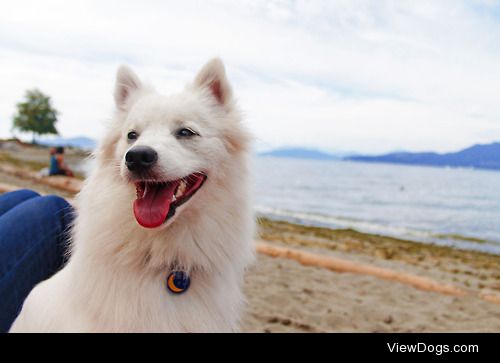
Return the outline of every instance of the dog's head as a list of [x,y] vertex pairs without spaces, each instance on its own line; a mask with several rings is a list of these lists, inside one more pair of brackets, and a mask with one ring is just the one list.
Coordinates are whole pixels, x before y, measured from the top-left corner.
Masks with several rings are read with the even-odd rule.
[[241,126],[239,116],[234,104],[231,88],[227,80],[223,64],[218,58],[206,63],[193,82],[180,93],[168,96],[158,95],[152,88],[145,86],[130,68],[123,66],[118,69],[115,91],[115,100],[117,112],[110,134],[101,147],[104,160],[120,167],[115,169],[122,181],[135,189],[135,196],[132,195],[131,205],[137,222],[145,228],[155,228],[168,225],[186,208],[192,208],[196,203],[197,197],[213,186],[211,181],[222,177],[234,155],[247,150],[248,138]]

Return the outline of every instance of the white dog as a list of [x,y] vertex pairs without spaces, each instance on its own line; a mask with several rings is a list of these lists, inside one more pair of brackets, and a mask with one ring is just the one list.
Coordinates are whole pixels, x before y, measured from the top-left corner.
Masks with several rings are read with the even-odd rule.
[[250,199],[247,163],[250,137],[242,126],[222,62],[216,59],[206,64],[192,83],[184,91],[168,97],[160,95],[146,85],[127,67],[123,66],[118,70],[115,91],[116,112],[107,134],[95,153],[97,166],[86,182],[77,199],[77,216],[72,233],[71,256],[66,266],[52,277],[36,286],[25,301],[22,311],[12,327],[11,332],[217,332],[237,330],[244,299],[241,289],[245,269],[254,257],[254,223]]

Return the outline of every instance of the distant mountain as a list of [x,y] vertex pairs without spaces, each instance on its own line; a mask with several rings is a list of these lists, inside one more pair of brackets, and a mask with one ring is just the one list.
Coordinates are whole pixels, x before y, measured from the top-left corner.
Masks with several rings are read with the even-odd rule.
[[261,156],[268,156],[288,158],[313,159],[318,160],[340,160],[342,157],[316,150],[312,149],[296,148],[282,148],[258,154]]
[[390,163],[437,166],[462,167],[466,167],[486,169],[496,169],[500,170],[500,142],[483,145],[475,145],[457,152],[441,154],[430,152],[417,153],[403,152],[391,153],[378,156],[352,156],[343,159],[346,160],[381,163]]
[[93,149],[96,145],[96,141],[87,137],[74,137],[72,138],[54,138],[38,140],[36,141],[40,144],[50,146],[69,146],[82,149],[89,150]]

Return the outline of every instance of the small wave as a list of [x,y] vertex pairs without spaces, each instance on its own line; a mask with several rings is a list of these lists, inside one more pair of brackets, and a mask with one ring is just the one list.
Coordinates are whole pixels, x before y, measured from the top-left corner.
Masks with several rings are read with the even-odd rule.
[[434,232],[414,230],[405,227],[384,225],[352,218],[339,216],[332,216],[318,213],[304,212],[300,212],[259,205],[255,207],[257,214],[276,220],[283,220],[294,223],[319,227],[323,227],[336,229],[347,228],[366,233],[384,235],[398,238],[409,239],[421,242],[464,249],[496,254],[500,254],[500,241],[489,240],[457,234],[436,233]]

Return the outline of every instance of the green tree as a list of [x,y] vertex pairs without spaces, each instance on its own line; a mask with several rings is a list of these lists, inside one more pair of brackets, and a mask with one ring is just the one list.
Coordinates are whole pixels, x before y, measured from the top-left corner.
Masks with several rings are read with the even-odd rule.
[[36,138],[35,140],[36,135],[51,134],[58,134],[55,124],[57,121],[57,116],[59,112],[52,107],[50,97],[35,89],[26,91],[25,100],[17,104],[18,111],[13,120],[13,129],[17,129],[22,132],[33,132],[33,141],[35,144]]

